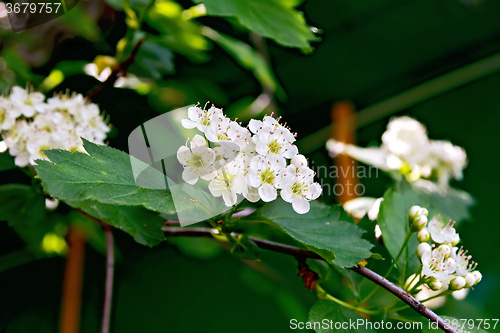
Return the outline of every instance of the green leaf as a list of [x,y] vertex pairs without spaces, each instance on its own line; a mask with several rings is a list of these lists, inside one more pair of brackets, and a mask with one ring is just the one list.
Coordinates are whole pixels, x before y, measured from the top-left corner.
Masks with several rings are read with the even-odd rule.
[[428,188],[417,186],[413,186],[414,189],[419,196],[423,198],[423,200],[429,202],[428,210],[430,216],[441,214],[443,218],[450,219],[459,222],[470,218],[469,209],[475,204],[473,197],[467,192],[453,188],[441,189],[436,186],[429,186]]
[[152,247],[157,245],[165,239],[163,232],[161,228],[164,224],[165,220],[156,213],[147,210],[142,207],[118,206],[111,205],[89,200],[79,201],[68,200],[67,203],[74,208],[78,208],[88,214],[121,230],[130,234],[138,243]]
[[145,19],[146,23],[159,32],[159,35],[148,35],[148,40],[180,54],[187,56],[190,60],[199,62],[206,60],[206,56],[205,52],[209,47],[209,42],[202,34],[202,27],[195,20],[187,20],[182,16],[184,8],[174,1],[156,1],[149,10]]
[[42,193],[35,192],[31,186],[19,184],[9,184],[0,186],[0,220],[8,222],[12,226],[18,223],[27,222],[35,223],[42,220],[45,216],[45,200]]
[[231,253],[239,257],[244,259],[257,260],[260,258],[260,249],[255,242],[250,239],[247,235],[239,235],[236,237],[230,237],[229,240],[233,245],[232,250],[231,248]]
[[[50,150],[45,152],[50,161],[38,160],[35,168],[45,190],[49,192],[53,197],[64,200],[93,200],[105,204],[131,206],[143,206],[148,209],[166,214],[173,214],[179,211],[190,209],[193,205],[189,200],[180,198],[179,203],[174,206],[171,193],[168,189],[150,189],[166,187],[167,178],[155,169],[146,165],[140,161],[123,152],[107,146],[97,145],[84,139],[84,146],[88,154],[57,149]],[[139,177],[149,183],[149,188],[144,188],[137,185],[134,176],[134,170],[144,170]],[[132,165],[137,169],[132,170]]]
[[45,235],[50,232],[59,234],[61,235],[65,233],[63,229],[67,222],[62,215],[54,213],[48,213],[45,207],[45,199],[42,192],[31,186],[19,184],[8,184],[0,186],[0,220],[7,221],[20,237],[28,246],[29,252],[42,253],[42,241]]
[[365,323],[365,319],[351,310],[343,307],[332,301],[326,300],[319,300],[314,304],[309,313],[309,322],[311,326],[305,328],[312,329],[318,333],[341,332],[375,332],[373,329],[367,328],[364,324],[359,326],[355,325],[358,321]]
[[140,77],[152,77],[157,79],[162,77],[163,74],[172,73],[174,69],[173,60],[173,55],[171,51],[160,44],[149,41],[145,41],[139,49],[136,59],[128,71]]
[[[445,316],[440,317],[451,327],[455,328],[458,332],[463,333],[486,333],[488,332],[478,327],[479,326],[485,327],[489,325],[487,329],[491,328],[495,325],[496,321],[491,321],[485,322],[486,320],[481,321],[470,319],[470,321],[460,320],[453,317]],[[439,327],[438,329],[437,323],[431,322],[424,322],[422,332],[424,333],[428,333],[443,332]],[[468,325],[470,322],[470,326]]]
[[302,14],[293,8],[295,3],[289,1],[277,0],[249,0],[245,1],[223,0],[193,0],[197,3],[203,3],[206,7],[208,15],[217,16],[225,16],[236,17],[241,25],[258,34],[264,37],[271,38],[281,45],[289,47],[306,48],[310,48],[310,41],[317,40],[312,31],[306,24]]
[[[408,216],[409,209],[414,205],[426,206],[426,202],[413,191],[408,183],[404,182],[398,184],[393,188],[387,190],[384,196],[384,201],[381,203],[378,217],[378,221],[383,237],[385,246],[394,260],[397,257],[403,245],[405,238],[410,227]],[[408,267],[408,272],[402,272],[407,273],[412,272],[418,268],[420,263],[416,255],[416,250],[418,242],[414,234],[408,244],[407,250],[405,250],[396,264],[401,271]]]
[[301,215],[296,213],[290,204],[279,199],[265,205],[255,213],[249,216],[250,219],[266,219],[272,221],[281,228],[293,238],[310,248],[320,255],[331,264],[333,263],[341,267],[353,267],[359,262],[371,256],[370,249],[374,246],[360,236],[365,232],[354,224],[352,218],[347,215],[340,206],[328,206],[315,201],[311,202],[311,208],[308,213]]
[[247,44],[212,30],[204,34],[217,43],[231,55],[232,55],[241,66],[252,71],[257,80],[261,83],[262,86],[272,89],[273,91],[278,90],[284,94],[283,88],[279,84],[273,74],[269,66],[259,53]]

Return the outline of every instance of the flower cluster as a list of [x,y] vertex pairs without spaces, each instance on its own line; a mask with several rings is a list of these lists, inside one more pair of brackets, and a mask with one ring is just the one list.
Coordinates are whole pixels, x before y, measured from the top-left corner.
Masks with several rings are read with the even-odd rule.
[[261,199],[266,202],[276,200],[279,191],[283,200],[292,204],[293,209],[300,214],[308,213],[310,206],[309,201],[318,198],[322,190],[319,184],[313,181],[315,173],[309,168],[305,157],[298,154],[298,150],[294,143],[295,135],[272,116],[265,116],[262,121],[252,119],[247,129],[226,117],[221,110],[213,106],[208,109],[196,106],[188,108],[188,119],[183,119],[182,124],[185,128],[192,129],[197,128],[205,136],[197,135],[187,144],[179,148],[177,156],[184,169],[182,177],[185,182],[193,185],[200,179],[210,181],[208,187],[212,195],[223,198],[225,205],[229,207],[237,203],[237,194],[240,194],[249,201],[256,202]]
[[391,119],[382,137],[382,144],[380,148],[362,148],[337,142],[331,139],[327,144],[327,148],[334,154],[343,153],[367,163],[388,171],[393,170],[398,170],[407,176],[408,180],[412,181],[423,178],[437,181],[440,185],[447,185],[452,177],[460,181],[463,177],[463,170],[468,162],[464,149],[454,145],[449,141],[429,139],[424,125],[412,118],[404,116]]
[[417,248],[417,254],[421,261],[422,265],[422,273],[426,284],[433,290],[438,290],[443,288],[444,284],[449,284],[449,288],[453,290],[458,290],[471,287],[481,281],[482,277],[481,273],[475,270],[478,264],[471,260],[471,257],[463,247],[457,248],[460,238],[454,227],[454,222],[450,221],[446,224],[434,217],[429,222],[427,217],[428,213],[427,209],[417,206],[413,206],[409,212],[409,218],[412,225],[413,229],[417,231],[417,237],[420,243]]
[[87,102],[81,94],[67,95],[69,94],[56,95],[45,102],[45,96],[41,93],[15,86],[11,89],[10,94],[0,96],[0,127],[4,144],[4,148],[8,148],[11,155],[15,157],[15,165],[22,167],[35,164],[35,159],[46,159],[43,149],[59,148],[70,150],[84,151],[83,144],[81,137],[99,144],[103,144],[110,129],[100,112],[99,107],[95,104]]

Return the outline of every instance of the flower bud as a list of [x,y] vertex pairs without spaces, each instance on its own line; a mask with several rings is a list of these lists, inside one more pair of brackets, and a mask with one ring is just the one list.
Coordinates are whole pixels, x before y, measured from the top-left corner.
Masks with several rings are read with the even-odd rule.
[[460,239],[459,234],[455,233],[457,234],[454,234],[451,242],[452,246],[456,246],[460,241]]
[[416,230],[420,230],[424,228],[427,224],[428,220],[426,216],[424,215],[420,215],[416,217],[415,217],[412,224],[415,231]]
[[465,282],[466,282],[465,287],[468,288],[472,287],[475,283],[476,279],[474,275],[472,273],[468,273],[464,276]]
[[431,246],[427,243],[420,243],[417,248],[417,255],[420,259],[422,257],[423,253],[427,252],[431,252],[432,250]]
[[475,283],[473,284],[475,284],[479,283],[482,279],[482,274],[478,271],[473,271],[472,274],[473,274],[475,278]]
[[444,257],[448,257],[451,253],[451,247],[447,245],[443,244],[444,245],[441,245],[437,248],[440,254],[441,253]]
[[430,234],[426,227],[424,228],[417,233],[417,238],[420,243],[427,242],[428,242],[430,238]]
[[428,211],[426,208],[421,208],[420,213],[419,211],[419,215],[423,215],[427,217],[429,212]]
[[437,279],[433,278],[428,284],[429,288],[434,291],[440,290],[442,287],[442,282],[438,281]]
[[464,278],[460,276],[453,278],[450,282],[450,288],[453,290],[459,290],[463,288],[466,284],[466,282]]
[[414,205],[416,206],[412,206],[409,211],[409,218],[410,222],[413,222],[414,218],[415,218],[420,215],[419,214],[422,208],[420,206]]

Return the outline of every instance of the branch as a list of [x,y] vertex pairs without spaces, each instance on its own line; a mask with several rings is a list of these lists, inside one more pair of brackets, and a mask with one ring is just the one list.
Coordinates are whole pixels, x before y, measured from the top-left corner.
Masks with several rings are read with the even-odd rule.
[[[350,267],[350,269],[381,286],[393,294],[407,304],[417,312],[426,318],[433,322],[437,322],[439,327],[445,332],[450,333],[457,333],[459,332],[423,304],[417,300],[411,295],[402,289],[376,273],[362,266]],[[313,251],[270,241],[254,237],[248,237],[257,244],[260,248],[298,257],[325,260]],[[195,228],[169,227],[162,227],[165,237],[207,237],[211,238],[213,234],[218,234],[219,230],[199,227]],[[235,233],[232,233],[233,236],[239,236]]]
[[145,40],[147,38],[145,37],[140,40],[137,43],[134,47],[130,55],[114,69],[108,78],[101,84],[96,88],[87,94],[86,97],[87,99],[91,100],[97,95],[104,91],[106,89],[112,87],[117,80],[120,74],[126,75],[128,68],[132,65],[136,58],[138,52]]
[[112,231],[111,227],[109,225],[105,225],[106,240],[107,256],[107,268],[106,272],[105,293],[104,307],[102,325],[102,333],[109,333],[112,299],[113,284],[114,266],[114,243]]

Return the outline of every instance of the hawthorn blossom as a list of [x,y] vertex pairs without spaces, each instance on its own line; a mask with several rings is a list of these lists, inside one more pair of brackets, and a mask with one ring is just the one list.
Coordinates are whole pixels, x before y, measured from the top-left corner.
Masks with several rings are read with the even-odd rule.
[[279,125],[272,127],[265,127],[259,130],[259,132],[253,136],[253,140],[256,145],[256,151],[263,156],[274,155],[281,155],[286,158],[291,158],[298,153],[298,149],[293,143],[295,139],[294,135],[285,127]]
[[322,191],[321,186],[313,181],[314,173],[310,168],[301,166],[298,169],[295,164],[302,165],[302,163],[296,163],[288,166],[286,172],[282,177],[291,179],[291,181],[287,180],[283,180],[284,185],[280,195],[284,201],[291,203],[294,210],[300,214],[304,214],[308,212],[310,207],[309,201],[318,198]]
[[45,97],[42,93],[38,92],[33,92],[22,88],[18,86],[14,86],[11,90],[11,93],[9,97],[11,103],[14,109],[17,109],[20,113],[26,117],[33,117],[37,113],[43,113],[45,110]]
[[443,222],[438,220],[434,217],[428,224],[427,228],[430,233],[432,240],[437,243],[441,244],[446,242],[453,243],[458,242],[459,238],[458,234],[453,226],[454,222],[449,223],[445,225]]
[[227,151],[235,151],[235,154],[246,146],[250,137],[250,132],[237,123],[222,115],[215,114],[209,126],[204,131],[206,138],[213,143],[220,144]]
[[291,181],[289,177],[286,178],[280,177],[283,172],[285,172],[286,164],[284,157],[278,155],[266,157],[258,155],[252,158],[250,164],[250,168],[246,177],[247,183],[252,187],[257,188],[260,196],[263,201],[268,202],[275,200],[277,197],[277,189],[283,188],[284,182]]
[[[284,199],[291,203],[296,212],[303,214],[310,210],[309,201],[317,198],[321,193],[321,187],[313,181],[314,173],[307,166],[307,160],[303,155],[299,155],[297,147],[293,144],[295,137],[288,128],[281,125],[279,120],[267,115],[262,121],[253,119],[249,123],[249,130],[242,127],[240,123],[231,120],[224,115],[221,110],[213,107],[206,111],[198,107],[188,108],[188,119],[182,119],[182,125],[188,129],[196,128],[202,132],[209,144],[213,145],[213,164],[216,174],[209,184],[209,191],[216,197],[222,196],[226,205],[230,206],[237,203],[237,194],[241,194],[245,198],[251,202],[256,202],[261,199],[265,202],[276,200],[279,190]],[[188,147],[181,147],[180,154],[189,154]],[[189,181],[194,184],[197,179],[195,175],[190,175]],[[183,160],[185,165],[189,159],[183,157],[178,160]],[[287,160],[291,161],[287,168]]]
[[453,258],[446,258],[445,254],[443,253],[443,249],[437,248],[432,251],[427,251],[423,253],[421,259],[422,265],[422,271],[424,275],[429,277],[433,277],[440,281],[444,281],[448,279],[449,275],[455,271],[457,264]]
[[214,164],[215,160],[215,154],[212,149],[208,148],[206,140],[201,135],[196,135],[190,142],[190,149],[186,146],[181,146],[176,154],[179,161],[184,167],[182,175],[182,179],[189,184],[194,185],[200,177],[205,180],[211,180],[216,176]]
[[212,119],[214,115],[222,115],[222,110],[217,108],[214,106],[207,110],[202,109],[197,106],[193,107],[188,107],[188,119],[182,119],[182,126],[188,129],[196,128],[201,131],[204,132],[208,126],[210,126]]
[[464,250],[462,246],[460,249],[457,247],[453,247],[451,251],[451,257],[457,262],[456,273],[457,275],[464,276],[468,273],[473,272],[477,266],[477,262],[471,261],[472,257],[471,255],[468,255],[468,250]]
[[95,104],[87,102],[81,94],[60,94],[50,98],[45,103],[45,96],[40,93],[29,91],[17,86],[10,89],[10,95],[0,97],[0,125],[3,141],[14,159],[16,165],[20,167],[36,164],[35,159],[47,159],[43,151],[54,148],[70,150],[84,151],[82,137],[97,144],[103,144],[110,129],[100,112],[99,107]]
[[217,170],[216,176],[211,181],[208,187],[211,193],[215,197],[222,197],[226,206],[231,207],[237,203],[237,194],[243,193],[247,187],[244,174],[244,167],[242,159],[235,159],[227,163]]

